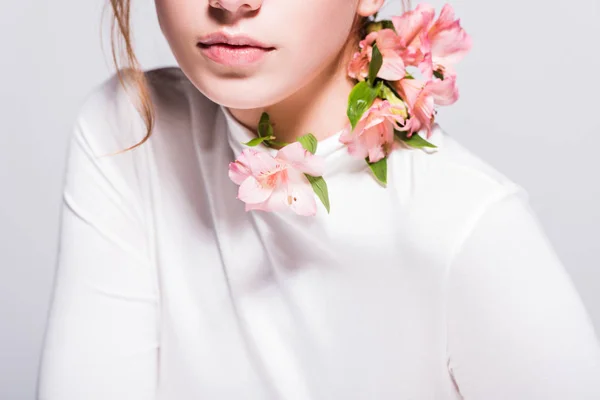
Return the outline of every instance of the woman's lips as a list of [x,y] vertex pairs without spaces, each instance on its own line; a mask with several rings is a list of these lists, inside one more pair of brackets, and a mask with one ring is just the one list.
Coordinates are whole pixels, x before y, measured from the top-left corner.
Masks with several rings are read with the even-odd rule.
[[240,66],[253,64],[263,59],[270,52],[275,48],[267,48],[244,45],[243,46],[235,45],[231,45],[223,43],[218,43],[210,45],[205,45],[200,43],[198,46],[206,57],[220,64],[231,66]]

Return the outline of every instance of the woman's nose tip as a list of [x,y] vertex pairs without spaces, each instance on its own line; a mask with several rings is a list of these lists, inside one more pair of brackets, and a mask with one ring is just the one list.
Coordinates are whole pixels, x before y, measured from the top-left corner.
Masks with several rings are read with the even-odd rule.
[[262,4],[262,0],[212,0],[208,3],[215,8],[220,8],[228,11],[233,13],[237,12],[240,8],[244,8],[249,11],[253,11],[259,8]]

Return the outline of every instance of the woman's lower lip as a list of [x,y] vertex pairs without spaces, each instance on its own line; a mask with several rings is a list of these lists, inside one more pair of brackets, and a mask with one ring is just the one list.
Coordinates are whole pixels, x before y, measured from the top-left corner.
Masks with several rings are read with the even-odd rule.
[[218,63],[226,65],[234,66],[249,65],[262,60],[272,49],[248,46],[235,46],[223,44],[208,45],[199,45],[202,52],[210,59]]

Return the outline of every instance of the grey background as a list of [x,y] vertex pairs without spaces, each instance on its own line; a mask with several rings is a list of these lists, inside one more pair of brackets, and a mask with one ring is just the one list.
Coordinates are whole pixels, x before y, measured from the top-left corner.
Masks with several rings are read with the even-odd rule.
[[[459,67],[460,101],[450,108],[441,108],[438,120],[450,134],[529,191],[534,209],[574,281],[594,321],[596,329],[600,329],[600,208],[600,159],[597,152],[600,147],[600,74],[600,0],[543,1],[539,0],[453,0],[453,4],[464,26],[473,37],[475,47]],[[103,53],[100,43],[100,21],[103,1],[63,0],[59,2],[36,0],[3,2],[0,14],[1,72],[0,108],[0,283],[0,400],[33,399],[43,336],[52,286],[59,232],[58,221],[66,146],[72,122],[84,96],[112,73],[107,44]],[[135,1],[134,24],[138,52],[144,68],[175,64],[157,24],[152,1]],[[391,2],[382,15],[399,14],[399,2]],[[439,10],[443,2],[431,1]]]

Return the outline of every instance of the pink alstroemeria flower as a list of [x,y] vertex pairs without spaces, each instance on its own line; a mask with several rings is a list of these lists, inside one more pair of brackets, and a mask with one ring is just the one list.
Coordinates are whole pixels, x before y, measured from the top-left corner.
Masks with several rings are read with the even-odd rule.
[[402,130],[405,122],[406,110],[399,105],[392,105],[389,101],[376,98],[372,106],[361,116],[353,131],[349,126],[340,137],[340,141],[347,145],[349,153],[354,156],[361,158],[369,158],[370,163],[376,162],[387,156],[390,151],[394,149],[396,144],[394,140],[394,129]]
[[394,31],[390,29],[384,29],[370,33],[358,44],[361,51],[354,54],[348,66],[348,75],[353,78],[358,80],[362,80],[366,79],[368,75],[369,65],[372,59],[373,45],[375,42],[379,50],[382,55],[383,63],[377,75],[379,78],[390,81],[394,81],[402,79],[405,75],[405,69],[404,62],[400,54],[401,45],[400,40]]
[[434,21],[435,10],[432,6],[425,4],[419,4],[415,10],[407,12],[401,16],[391,18],[394,26],[406,49],[402,54],[405,64],[411,66],[417,66],[426,79],[431,79],[434,71],[440,71],[445,76],[456,75],[453,66],[462,59],[472,46],[471,38],[460,25],[460,20],[455,20],[454,11],[451,5],[447,4],[443,7],[438,19]]
[[435,16],[435,10],[431,5],[425,4],[419,4],[416,8],[401,15],[392,17],[392,22],[402,45],[402,58],[407,66],[411,66],[420,67],[422,63],[427,62],[427,56],[430,50],[430,45],[427,36],[428,27],[430,26]]
[[451,5],[446,4],[443,8],[438,19],[428,30],[427,36],[429,41],[432,66],[432,71],[441,71],[444,76],[455,76],[454,66],[471,50],[472,42],[471,38],[460,25],[460,20],[455,18],[454,11]]
[[403,79],[393,85],[399,94],[406,102],[411,116],[406,125],[410,133],[418,132],[422,129],[426,130],[427,139],[431,135],[434,116],[434,105],[450,105],[457,101],[459,96],[459,92],[456,82],[456,76],[449,76],[442,80],[436,78],[426,82],[415,79]]
[[304,173],[314,176],[322,176],[324,169],[324,161],[322,157],[314,155],[303,148],[299,142],[294,142],[280,149],[275,156],[250,148],[244,149],[236,161],[229,164],[229,176],[232,181],[240,186],[237,198],[246,203],[245,210],[279,211],[289,208],[300,215],[309,216],[315,215],[317,210],[314,191]]

